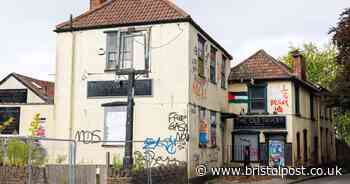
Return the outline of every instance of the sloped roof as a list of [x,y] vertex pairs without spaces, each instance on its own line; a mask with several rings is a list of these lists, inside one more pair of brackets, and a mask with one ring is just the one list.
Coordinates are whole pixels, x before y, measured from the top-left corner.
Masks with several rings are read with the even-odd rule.
[[47,103],[52,104],[54,101],[54,84],[53,82],[36,79],[30,77],[15,73],[11,73],[1,81],[0,80],[0,85],[5,82],[5,81],[11,77],[13,77],[15,78],[25,86],[31,90],[43,100]]
[[[114,25],[121,25],[133,23],[148,23],[155,22],[181,20],[186,19],[190,17],[187,13],[172,3],[167,0],[109,0],[102,4],[98,7],[94,9],[90,10],[83,14],[73,19],[73,28],[85,28],[101,26]],[[70,21],[62,23],[56,26],[57,31],[66,29],[70,29]]]
[[248,80],[252,79],[256,80],[263,79],[261,80],[283,79],[287,79],[296,80],[308,87],[319,92],[320,88],[318,85],[314,84],[309,81],[298,78],[287,65],[277,60],[265,51],[261,49],[251,56],[236,66],[232,68],[229,77],[229,82],[244,80]]
[[245,60],[241,63],[231,69],[231,74],[230,72],[229,80],[248,80],[252,78],[255,79],[266,79],[285,78],[289,78],[293,76],[294,76],[290,70],[286,65],[279,61],[278,61],[268,54],[263,50],[260,50]]
[[81,15],[73,18],[72,23],[69,21],[64,22],[56,26],[55,32],[64,32],[78,30],[83,30],[103,28],[144,25],[178,22],[189,22],[214,44],[219,48],[231,59],[233,58],[225,49],[208,34],[196,23],[193,20],[189,14],[168,0],[109,0],[94,9],[89,10]]

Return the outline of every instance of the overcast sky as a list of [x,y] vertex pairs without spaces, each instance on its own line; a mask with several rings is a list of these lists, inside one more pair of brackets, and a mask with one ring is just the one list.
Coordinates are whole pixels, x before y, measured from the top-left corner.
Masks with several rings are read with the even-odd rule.
[[[239,1],[233,0],[177,0],[177,4],[188,12],[194,19],[199,24],[234,56],[234,62],[238,63],[259,49],[263,48],[272,55],[277,58],[287,52],[290,44],[299,45],[304,42],[313,42],[321,45],[327,42],[330,37],[327,33],[331,26],[335,25],[342,10],[349,6],[349,0],[243,0]],[[77,15],[88,8],[89,0],[3,0],[1,4],[0,19],[1,24],[0,37],[1,42],[0,47],[0,79],[12,72],[16,72],[43,79],[54,80],[55,49],[55,41],[56,35],[53,31],[56,24],[68,19],[70,13]]]

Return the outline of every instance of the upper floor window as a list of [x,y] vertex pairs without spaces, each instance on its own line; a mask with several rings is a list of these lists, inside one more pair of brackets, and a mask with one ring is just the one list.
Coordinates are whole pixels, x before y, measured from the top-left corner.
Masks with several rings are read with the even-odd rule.
[[106,63],[106,69],[110,69],[111,70],[115,69],[118,65],[120,60],[124,61],[122,64],[126,66],[118,66],[121,67],[126,68],[131,67],[128,65],[131,65],[133,58],[133,37],[128,35],[127,33],[113,32],[107,32],[106,58],[107,62]]
[[223,54],[222,58],[221,73],[221,87],[224,89],[226,89],[226,68],[227,62],[226,64],[227,60],[227,59]]
[[314,95],[312,94],[310,94],[310,116],[311,120],[315,120],[314,104]]
[[216,60],[217,56],[217,49],[216,49],[213,47],[211,47],[210,56],[210,80],[212,83],[216,83],[216,67],[217,61],[216,63],[217,58]]
[[0,92],[0,103],[26,103],[27,101],[27,89],[1,89]]
[[295,113],[296,115],[300,115],[300,89],[299,84],[295,84],[294,86],[295,88]]
[[250,85],[249,88],[249,112],[252,113],[266,113],[267,111],[267,85],[264,83],[260,83],[262,84],[258,84]]
[[204,63],[205,55],[205,39],[199,35],[198,36],[198,75],[202,77],[205,77],[205,67]]

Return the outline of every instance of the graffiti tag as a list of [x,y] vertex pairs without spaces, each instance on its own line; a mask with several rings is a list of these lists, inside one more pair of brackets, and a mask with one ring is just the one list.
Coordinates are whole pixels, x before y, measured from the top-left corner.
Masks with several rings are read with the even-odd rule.
[[79,142],[83,142],[85,144],[92,144],[97,143],[102,141],[102,139],[99,134],[100,133],[103,131],[99,130],[88,131],[84,130],[79,130],[81,131],[77,131],[75,135],[75,140]]

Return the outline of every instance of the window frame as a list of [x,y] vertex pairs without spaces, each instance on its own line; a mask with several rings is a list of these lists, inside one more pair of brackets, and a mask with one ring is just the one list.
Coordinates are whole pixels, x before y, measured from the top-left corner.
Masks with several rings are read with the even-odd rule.
[[294,108],[295,106],[295,113],[297,116],[301,116],[300,109],[300,85],[297,83],[295,83],[294,86],[295,97],[295,101],[294,104],[295,102]]
[[[104,108],[104,124],[103,143],[102,147],[123,147],[125,146],[126,136],[125,137],[126,131],[127,112],[127,103],[125,103],[121,102],[123,103],[113,104],[114,103],[102,105]],[[109,113],[110,112],[125,112],[125,121],[125,125],[121,125],[125,128],[121,131],[123,131],[124,136],[123,140],[107,140],[110,139],[106,136],[108,136],[108,132],[107,127],[108,129],[107,122],[107,113]],[[122,111],[116,111],[110,109],[114,109],[115,108],[123,108]],[[125,141],[123,142],[106,142],[108,141]],[[114,123],[117,121],[113,121]],[[114,125],[117,126],[119,125]],[[125,108],[125,111],[124,110]]]
[[216,84],[217,81],[216,77],[217,61],[217,55],[218,51],[215,47],[211,46],[210,49],[210,64],[208,65],[210,65],[209,69],[210,67],[209,81],[214,84]]
[[221,88],[223,89],[227,89],[226,80],[226,67],[228,58],[224,55],[222,55],[222,59],[221,72]]
[[[217,113],[214,111],[210,111],[210,143],[212,147],[217,147]],[[213,122],[212,120],[213,116],[215,118]]]
[[314,96],[311,92],[310,95],[310,117],[313,122],[315,119],[315,111],[314,113],[315,110],[314,103],[315,99],[314,101]]
[[198,36],[198,41],[197,39],[198,45],[197,49],[198,57],[197,65],[198,69],[198,76],[203,77],[201,78],[205,78],[205,49],[206,41],[203,36],[199,35]]
[[[105,32],[106,36],[106,47],[105,51],[106,59],[106,67],[105,65],[106,70],[111,70],[115,69],[119,62],[120,40],[120,32],[118,31],[107,31],[109,32]],[[111,54],[114,54],[115,62],[111,62],[110,57]],[[116,43],[112,44],[113,43],[113,39]]]
[[[262,83],[253,84],[248,85],[248,113],[251,114],[264,114],[268,113],[267,102],[267,84],[266,82],[262,82]],[[252,101],[256,101],[254,100],[264,100],[264,109],[262,110],[253,110],[252,107]],[[262,99],[256,99],[251,97],[253,96],[252,94],[255,88],[263,88],[264,95],[263,93],[264,98]]]
[[209,128],[209,125],[207,121],[207,112],[206,108],[198,106],[198,120],[199,130],[198,134],[199,138],[199,148],[207,148],[207,147],[209,143],[209,133],[211,132],[205,132],[207,133],[206,137],[207,139],[205,144],[202,144],[200,140],[201,132],[200,128],[202,120],[206,122],[208,127],[206,128]]

